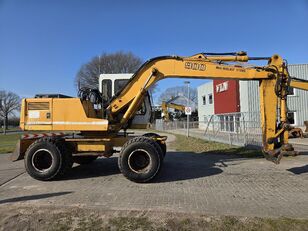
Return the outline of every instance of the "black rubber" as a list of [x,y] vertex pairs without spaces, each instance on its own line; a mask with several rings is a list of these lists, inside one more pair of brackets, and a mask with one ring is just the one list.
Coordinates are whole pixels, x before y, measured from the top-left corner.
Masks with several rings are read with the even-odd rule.
[[[156,142],[158,143],[162,150],[163,154],[163,158],[165,157],[167,150],[166,144],[164,141],[163,143],[158,140]],[[143,136],[151,138],[152,137],[158,137],[161,135],[154,133],[146,133],[141,136]]]
[[[142,183],[147,182],[154,178],[160,170],[162,162],[162,151],[159,145],[153,140],[147,137],[142,136],[136,137],[131,139],[125,143],[121,150],[120,155],[118,159],[118,165],[120,170],[125,177],[130,180],[134,182]],[[130,156],[133,152],[138,150],[145,151],[149,157],[149,163],[146,168],[146,170],[138,171],[134,171],[129,163]]]
[[73,162],[74,162],[81,165],[86,165],[91,163],[97,159],[99,157],[97,156],[73,156]]
[[[64,175],[71,168],[73,163],[71,153],[66,149],[64,141],[62,139],[48,138],[41,138],[32,143],[28,148],[25,155],[24,161],[26,170],[29,175],[35,179],[44,181],[51,180],[58,178]],[[34,167],[32,163],[32,158],[36,151],[41,150],[39,149],[43,149],[48,150],[52,158],[50,167],[45,171],[41,172]]]

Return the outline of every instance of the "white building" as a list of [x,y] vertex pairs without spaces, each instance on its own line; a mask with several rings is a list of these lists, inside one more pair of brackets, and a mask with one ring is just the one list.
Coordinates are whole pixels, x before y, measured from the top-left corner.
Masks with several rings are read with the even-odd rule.
[[[197,89],[198,97],[198,117],[200,122],[204,122],[208,120],[210,115],[213,115],[214,113],[214,102],[213,85],[213,81],[209,81],[209,82],[199,86]],[[200,129],[204,123],[200,123]]]

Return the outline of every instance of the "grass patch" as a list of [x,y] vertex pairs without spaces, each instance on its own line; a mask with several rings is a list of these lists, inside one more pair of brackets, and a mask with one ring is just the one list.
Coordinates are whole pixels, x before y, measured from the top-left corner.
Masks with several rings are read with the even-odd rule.
[[110,229],[111,227],[115,229],[116,230],[122,231],[139,230],[158,230],[153,227],[153,222],[152,222],[146,217],[118,217],[110,219],[109,220],[109,225]]
[[293,219],[287,218],[279,218],[275,219],[263,218],[242,218],[230,216],[225,217],[207,218],[196,218],[192,217],[186,218],[174,218],[162,221],[163,220],[154,220],[148,217],[119,217],[111,218],[104,224],[102,220],[97,220],[96,222],[89,220],[89,223],[84,223],[81,230],[115,230],[123,231],[140,230],[163,231],[177,231],[200,230],[219,231],[217,230],[236,231],[276,231],[276,230],[283,231],[290,231],[288,230],[296,231],[307,230],[308,224],[308,220]]
[[5,134],[7,135],[0,134],[0,154],[7,153],[8,153],[12,152],[15,148],[17,142],[21,135],[19,134]]
[[[20,131],[22,130],[18,127],[9,127],[9,128],[5,130],[8,132],[15,132]],[[4,130],[1,126],[0,131],[1,134],[2,132],[3,134]]]
[[211,141],[207,141],[202,139],[191,137],[187,137],[182,135],[176,134],[172,134],[176,137],[176,141],[171,143],[170,146],[171,149],[175,149],[177,151],[191,152],[200,153],[226,154],[235,155],[240,155],[244,157],[254,157],[263,156],[261,150],[251,149],[250,149],[243,147],[239,147],[227,144]]

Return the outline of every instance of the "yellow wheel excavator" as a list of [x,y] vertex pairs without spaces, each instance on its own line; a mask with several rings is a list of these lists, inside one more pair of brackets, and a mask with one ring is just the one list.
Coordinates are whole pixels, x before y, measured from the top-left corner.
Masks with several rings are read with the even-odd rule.
[[[12,155],[12,160],[24,159],[26,170],[31,177],[41,180],[50,180],[60,177],[71,167],[73,162],[86,163],[90,162],[98,156],[104,156],[108,157],[119,151],[118,166],[123,175],[130,180],[137,182],[147,182],[154,178],[162,166],[166,150],[166,137],[153,133],[148,133],[142,136],[132,137],[126,130],[135,127],[134,118],[147,112],[146,104],[148,96],[148,89],[156,82],[166,78],[224,79],[255,80],[259,81],[261,122],[263,138],[263,151],[266,158],[278,164],[283,155],[295,152],[292,145],[288,144],[288,132],[290,126],[287,120],[287,97],[290,87],[308,90],[308,82],[294,77],[290,76],[286,62],[278,54],[270,57],[250,57],[244,52],[236,52],[234,53],[200,53],[189,57],[173,56],[163,56],[150,59],[143,64],[122,88],[112,95],[112,81],[102,81],[101,92],[90,89],[83,91],[82,97],[74,98],[57,95],[48,95],[35,98],[27,98],[22,100],[20,119],[20,127],[25,131],[42,131],[41,133],[26,136],[19,140],[16,149]],[[265,61],[265,66],[245,65],[251,60]],[[147,127],[147,122],[141,125],[139,121],[138,127]]]

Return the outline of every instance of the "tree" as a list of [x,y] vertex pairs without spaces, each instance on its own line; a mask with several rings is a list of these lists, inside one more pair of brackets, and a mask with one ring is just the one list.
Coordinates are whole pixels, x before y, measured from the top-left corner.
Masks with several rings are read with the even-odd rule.
[[6,134],[6,130],[8,126],[8,116],[14,114],[14,111],[19,110],[20,106],[20,97],[14,93],[12,92],[7,92],[3,90],[1,91],[0,92],[0,117],[3,121],[3,124],[4,134]]
[[[158,101],[158,102],[160,105],[162,101],[167,101],[177,96],[183,96],[187,98],[188,96],[187,86],[177,86],[175,87],[168,88],[159,96]],[[189,98],[192,101],[197,105],[197,89],[195,88],[190,87]]]
[[128,73],[135,73],[142,63],[141,59],[130,52],[126,53],[122,52],[117,52],[109,54],[105,53],[99,56],[96,56],[86,64],[82,65],[76,76],[76,85],[80,84],[80,87],[85,87],[93,89],[98,89],[99,83],[99,75],[102,74]]

